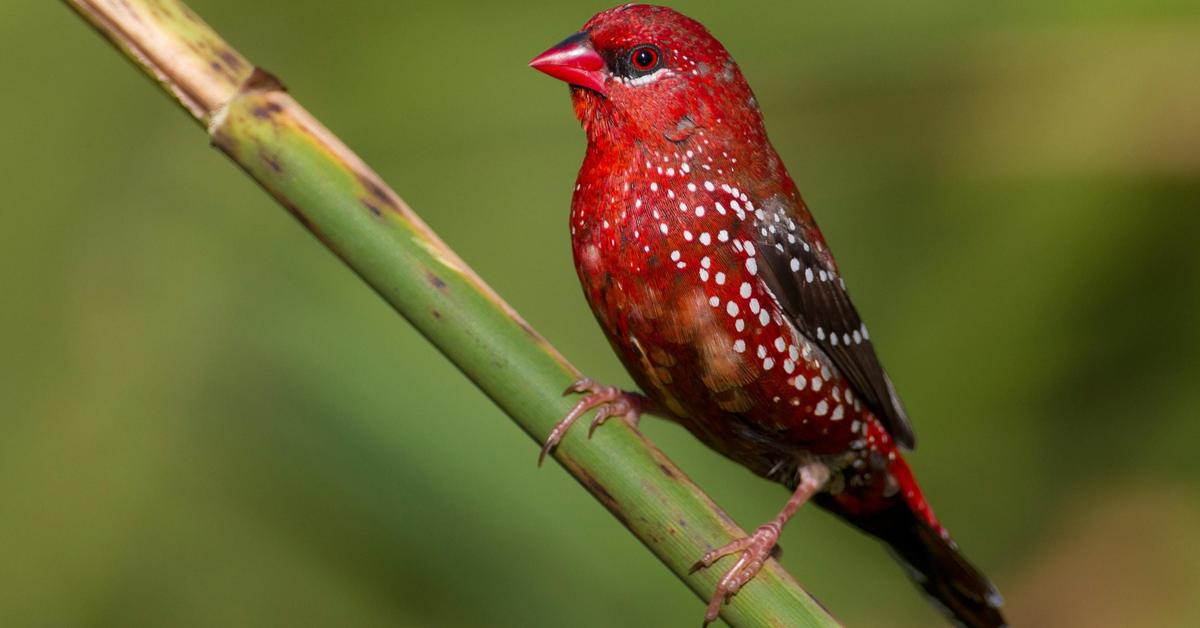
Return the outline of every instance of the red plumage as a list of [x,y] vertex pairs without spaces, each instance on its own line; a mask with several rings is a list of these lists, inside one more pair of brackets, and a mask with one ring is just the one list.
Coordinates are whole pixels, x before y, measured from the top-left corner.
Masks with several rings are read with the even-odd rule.
[[591,392],[549,438],[548,450],[583,411],[600,406],[601,418],[618,414],[634,421],[642,410],[679,422],[709,446],[763,476],[782,482],[796,491],[781,515],[745,540],[709,553],[698,565],[705,568],[727,553],[742,557],[725,575],[705,619],[714,620],[720,603],[753,577],[772,550],[781,528],[798,506],[809,499],[888,543],[924,589],[962,623],[973,626],[1003,626],[998,594],[988,581],[961,557],[926,503],[899,449],[915,442],[907,416],[876,354],[824,239],[767,135],[756,99],[730,55],[700,24],[665,7],[626,5],[595,15],[580,32],[535,59],[531,65],[569,83],[576,113],[585,130],[589,146],[575,188],[570,222],[575,263],[588,301],[617,353],[646,397],[584,383],[575,392]]

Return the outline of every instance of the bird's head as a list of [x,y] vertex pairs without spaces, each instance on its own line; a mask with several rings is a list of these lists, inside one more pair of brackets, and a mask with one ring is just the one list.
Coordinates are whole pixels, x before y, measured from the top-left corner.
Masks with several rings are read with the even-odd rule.
[[702,128],[706,134],[762,134],[761,118],[756,100],[738,68],[726,49],[699,23],[671,9],[658,6],[630,4],[603,11],[589,20],[580,31],[533,59],[529,66],[570,84],[576,113],[592,144],[626,145],[632,141],[653,145],[662,142],[682,142]]

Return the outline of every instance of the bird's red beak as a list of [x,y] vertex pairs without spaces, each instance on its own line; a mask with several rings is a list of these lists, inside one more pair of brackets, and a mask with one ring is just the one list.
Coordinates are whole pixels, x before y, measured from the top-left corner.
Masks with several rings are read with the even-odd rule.
[[602,94],[606,92],[605,85],[607,74],[604,61],[592,46],[588,33],[585,31],[574,34],[536,57],[528,65],[550,76],[571,84],[587,88]]

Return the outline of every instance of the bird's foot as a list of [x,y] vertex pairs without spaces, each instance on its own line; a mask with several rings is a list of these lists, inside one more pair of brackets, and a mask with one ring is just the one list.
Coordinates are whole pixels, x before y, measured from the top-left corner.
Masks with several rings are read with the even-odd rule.
[[547,438],[539,456],[538,465],[542,464],[546,456],[560,441],[577,419],[593,409],[597,410],[588,432],[589,439],[596,428],[612,417],[619,417],[632,427],[636,428],[643,412],[648,411],[652,404],[650,399],[638,393],[627,392],[612,386],[604,386],[589,378],[581,378],[564,391],[564,395],[584,393],[584,396],[552,430]]
[[781,524],[776,520],[759,527],[755,533],[708,552],[692,567],[691,572],[710,567],[723,557],[732,554],[740,554],[737,561],[725,573],[719,582],[707,608],[704,626],[717,619],[722,602],[728,603],[729,599],[735,594],[761,570],[765,563],[774,553],[781,530]]

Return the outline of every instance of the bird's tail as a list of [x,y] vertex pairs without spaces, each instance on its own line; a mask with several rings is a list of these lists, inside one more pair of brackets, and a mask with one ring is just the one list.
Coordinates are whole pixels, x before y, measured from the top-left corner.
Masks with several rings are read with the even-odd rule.
[[903,465],[903,479],[899,478],[902,489],[889,497],[876,495],[875,499],[861,500],[848,491],[836,495],[822,494],[815,498],[818,504],[866,532],[884,541],[915,583],[958,624],[972,628],[998,628],[1008,625],[1000,610],[1002,599],[998,591],[985,576],[966,560],[929,511],[915,484],[905,487],[904,479],[911,480],[911,474],[898,454],[895,461]]

